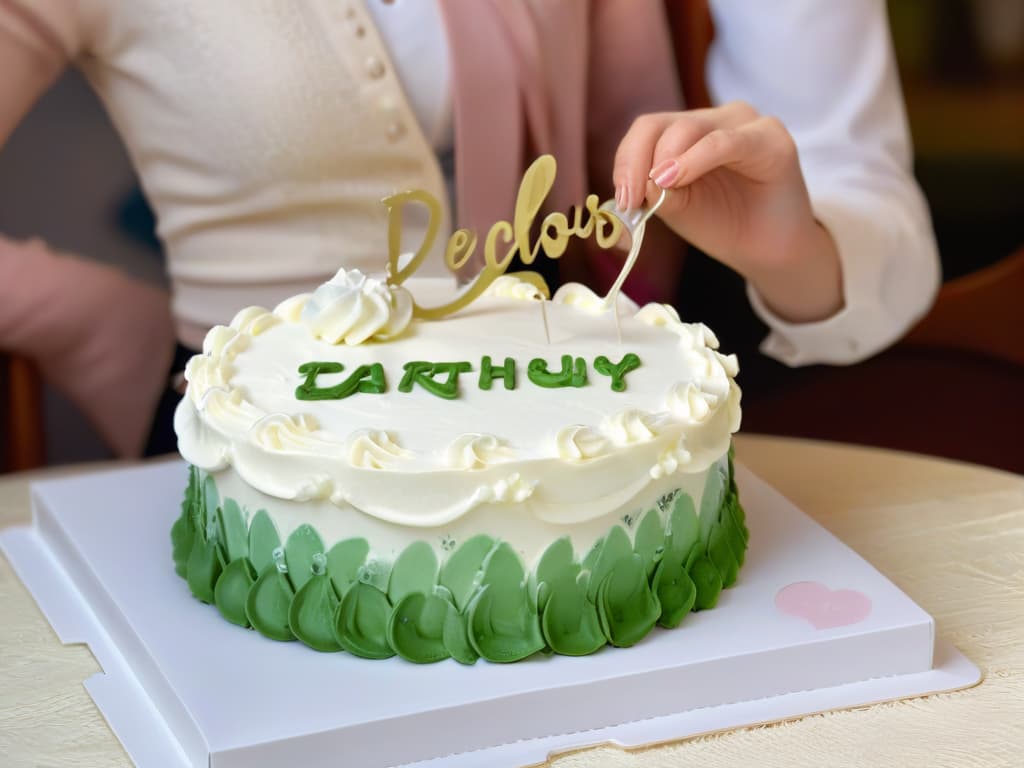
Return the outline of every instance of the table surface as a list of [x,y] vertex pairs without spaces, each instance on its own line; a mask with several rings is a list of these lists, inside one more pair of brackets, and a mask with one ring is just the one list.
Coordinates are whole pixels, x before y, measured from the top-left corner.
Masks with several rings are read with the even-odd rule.
[[[1024,765],[1024,477],[949,461],[852,446],[742,434],[736,438],[737,458],[875,565],[937,620],[938,631],[983,669],[984,682],[969,690],[823,715],[632,751],[604,747],[554,758],[549,768],[599,768],[684,766],[843,766],[847,765],[1014,766]],[[5,766],[127,766],[132,764],[80,683],[100,669],[86,646],[62,646],[6,560],[0,557],[0,761]],[[77,470],[81,467],[0,477],[0,527],[30,520],[28,481]]]

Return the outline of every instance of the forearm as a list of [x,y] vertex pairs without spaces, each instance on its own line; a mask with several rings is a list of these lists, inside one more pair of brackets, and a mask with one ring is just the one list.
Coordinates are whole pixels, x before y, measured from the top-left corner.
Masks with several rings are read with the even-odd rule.
[[816,221],[812,221],[784,253],[751,260],[754,264],[772,264],[771,268],[755,267],[745,276],[749,284],[760,296],[769,310],[778,317],[790,323],[806,323],[824,320],[838,313],[844,305],[842,266],[835,241],[826,228]]
[[167,292],[129,278],[114,268],[49,250],[41,241],[17,242],[0,237],[0,349],[35,360],[48,381],[76,404],[118,456],[140,455],[157,400],[164,389],[174,345],[174,337]]

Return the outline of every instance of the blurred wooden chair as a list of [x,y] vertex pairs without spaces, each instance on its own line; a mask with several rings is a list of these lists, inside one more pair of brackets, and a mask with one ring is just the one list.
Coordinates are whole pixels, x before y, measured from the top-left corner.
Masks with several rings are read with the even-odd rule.
[[1024,244],[1008,257],[990,266],[947,282],[941,288],[933,308],[907,335],[900,344],[912,346],[961,350],[975,353],[1004,361],[1024,369]]
[[0,471],[8,472],[38,468],[45,464],[43,388],[41,375],[32,361],[15,355],[0,354],[0,390],[3,394],[3,417],[0,423],[3,427],[2,461]]

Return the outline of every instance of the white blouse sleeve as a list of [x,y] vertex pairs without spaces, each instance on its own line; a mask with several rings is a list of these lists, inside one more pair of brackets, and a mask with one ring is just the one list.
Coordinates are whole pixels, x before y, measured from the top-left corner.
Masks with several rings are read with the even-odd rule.
[[791,366],[816,363],[847,364],[862,360],[895,342],[929,308],[940,283],[939,261],[927,205],[911,173],[911,148],[883,0],[777,0],[769,4],[754,4],[744,0],[711,0],[716,36],[708,57],[708,83],[716,103],[738,99],[782,120],[795,138],[814,213],[836,242],[842,266],[845,306],[831,319],[795,325],[775,316],[748,285],[748,295],[757,313],[771,329],[760,349],[766,354]]

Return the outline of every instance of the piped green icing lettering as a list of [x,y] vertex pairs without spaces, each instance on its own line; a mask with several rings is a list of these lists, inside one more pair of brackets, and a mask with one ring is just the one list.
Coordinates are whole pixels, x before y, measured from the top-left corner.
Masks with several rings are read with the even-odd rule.
[[[403,368],[405,372],[398,386],[399,391],[407,393],[412,391],[414,384],[418,384],[424,389],[434,395],[446,399],[456,399],[458,395],[458,374],[470,372],[472,368],[471,363],[463,361],[434,363],[423,361],[412,361],[404,364]],[[448,376],[445,380],[439,381],[436,376]]]
[[396,604],[388,622],[387,633],[389,644],[402,658],[415,663],[434,663],[448,658],[450,654],[445,645],[443,637],[449,603],[434,594],[426,595],[420,592],[409,592]]
[[514,390],[516,385],[516,372],[514,359],[510,357],[505,358],[503,366],[494,365],[490,356],[482,356],[478,385],[481,390],[490,390],[494,379],[498,378],[502,379],[506,390]]
[[229,563],[217,581],[214,591],[214,602],[223,617],[230,622],[246,628],[250,625],[245,609],[247,596],[256,580],[256,574],[247,557],[242,557]]
[[247,617],[252,627],[268,638],[280,641],[289,641],[295,639],[289,623],[289,609],[294,593],[286,576],[281,571],[276,563],[271,563],[261,573],[248,594],[245,607]]
[[561,370],[557,372],[549,372],[547,362],[542,358],[535,358],[530,361],[527,368],[528,378],[536,385],[544,388],[575,387],[583,387],[587,382],[587,370],[586,361],[581,357],[574,358],[570,355],[562,355],[561,360]]
[[356,393],[379,394],[386,392],[386,381],[383,366],[379,363],[359,365],[342,383],[329,387],[320,387],[315,383],[319,374],[343,373],[344,365],[334,361],[314,361],[301,364],[298,370],[299,374],[306,376],[305,381],[295,389],[296,399],[310,401],[344,399]]
[[288,617],[289,626],[293,634],[302,642],[313,649],[324,652],[338,651],[341,647],[334,634],[334,617],[339,604],[331,579],[325,572],[313,574],[296,593],[291,602]]
[[358,581],[347,592],[336,610],[333,626],[335,637],[341,647],[353,654],[364,658],[377,659],[388,658],[396,654],[387,641],[387,628],[392,609],[385,594],[371,585]]
[[639,356],[634,353],[627,353],[619,363],[613,363],[605,356],[598,356],[593,363],[596,371],[611,378],[611,389],[616,392],[623,392],[626,388],[625,377],[627,373],[640,367],[641,363]]

